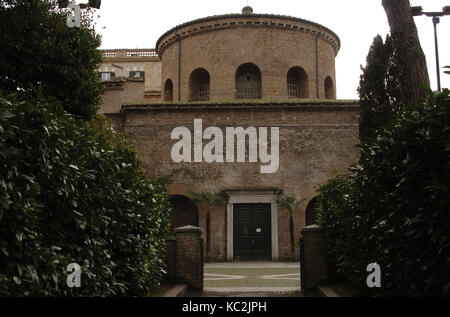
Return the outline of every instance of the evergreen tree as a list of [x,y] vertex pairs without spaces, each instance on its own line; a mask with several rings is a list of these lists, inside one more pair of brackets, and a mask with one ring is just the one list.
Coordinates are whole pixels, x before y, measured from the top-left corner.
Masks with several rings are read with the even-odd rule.
[[393,41],[388,34],[385,43],[380,35],[376,35],[367,57],[367,63],[366,67],[361,67],[363,73],[360,78],[360,84],[358,90],[361,102],[360,103],[361,110],[360,121],[360,138],[363,140],[374,136],[375,130],[387,124],[395,114],[400,112],[406,103],[404,89],[400,80],[402,72],[398,62],[399,58],[394,48]]

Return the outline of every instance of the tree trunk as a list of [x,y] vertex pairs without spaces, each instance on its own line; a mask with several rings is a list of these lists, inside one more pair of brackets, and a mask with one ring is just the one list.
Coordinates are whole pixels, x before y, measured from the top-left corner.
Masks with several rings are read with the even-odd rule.
[[396,49],[399,56],[399,61],[402,71],[402,84],[405,90],[407,100],[409,104],[415,104],[423,100],[425,95],[424,86],[430,86],[430,84],[425,56],[421,47],[416,26],[412,14],[409,0],[382,0],[382,4],[386,12],[390,27],[395,49]]

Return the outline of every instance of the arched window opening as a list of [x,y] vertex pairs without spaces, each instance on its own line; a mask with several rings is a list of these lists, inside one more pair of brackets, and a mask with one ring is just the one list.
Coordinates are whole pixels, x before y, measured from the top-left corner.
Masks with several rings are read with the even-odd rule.
[[327,77],[325,80],[325,98],[328,99],[335,99],[335,95],[334,88],[333,79],[332,81],[331,77]]
[[298,98],[305,99],[309,97],[308,84],[308,78],[306,72],[300,67],[294,67],[289,70],[287,77],[287,94],[288,98]]
[[202,68],[198,68],[192,72],[189,78],[189,101],[206,101],[210,99],[210,76],[207,70]]
[[192,200],[184,196],[179,195],[175,195],[170,197],[170,201],[172,205],[173,209],[171,216],[171,230],[172,232],[177,228],[189,225],[193,226],[198,227],[199,223],[198,214],[198,210],[196,206]]
[[316,211],[315,207],[317,199],[318,198],[313,198],[308,204],[306,208],[305,215],[305,225],[308,226],[316,224],[317,211]]
[[164,101],[171,102],[173,101],[173,84],[171,79],[167,79],[164,86]]
[[261,99],[262,95],[261,72],[257,66],[251,63],[247,63],[242,65],[237,69],[236,74],[236,86],[235,99]]

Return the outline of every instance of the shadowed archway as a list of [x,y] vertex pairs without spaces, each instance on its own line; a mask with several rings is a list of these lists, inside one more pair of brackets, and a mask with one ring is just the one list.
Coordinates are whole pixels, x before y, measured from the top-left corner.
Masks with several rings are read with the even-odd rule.
[[289,71],[287,75],[287,95],[290,100],[292,98],[305,99],[309,97],[308,81],[308,77],[306,72],[303,68],[299,67],[292,67]]
[[210,75],[208,71],[203,68],[196,68],[191,74],[189,78],[189,101],[205,101],[210,100]]
[[316,218],[317,214],[316,210],[315,209],[315,205],[317,200],[316,196],[315,198],[311,199],[306,208],[305,215],[305,226],[309,226],[312,225],[317,224]]
[[180,195],[174,195],[169,197],[173,208],[173,212],[171,218],[171,233],[177,228],[185,226],[190,225],[197,227],[199,226],[198,210],[194,202],[190,199],[184,196]]
[[249,63],[240,65],[236,72],[236,99],[262,99],[262,81],[261,72],[259,68],[255,64]]
[[167,79],[164,86],[164,93],[163,97],[165,102],[172,102],[173,100],[173,83],[171,79]]
[[335,99],[334,85],[333,82],[332,78],[329,75],[325,80],[324,85],[325,95],[325,99]]

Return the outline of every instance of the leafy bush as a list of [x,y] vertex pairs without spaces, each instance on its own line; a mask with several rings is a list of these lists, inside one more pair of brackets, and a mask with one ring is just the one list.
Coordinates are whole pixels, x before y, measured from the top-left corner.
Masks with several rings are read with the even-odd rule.
[[[21,100],[14,96],[0,98],[0,296],[144,296],[159,282],[163,274],[163,260],[170,208],[164,184],[148,180],[144,175],[136,153],[122,138],[109,130],[107,122],[98,118],[94,121],[86,122],[75,119],[51,102],[47,102],[41,98]],[[69,288],[65,285],[68,274],[66,270],[68,263],[77,263],[82,267],[81,288]]]
[[[429,93],[429,98],[424,104],[410,108],[397,118],[387,127],[378,132],[378,138],[361,144],[361,158],[359,164],[352,167],[348,176],[335,178],[319,189],[320,194],[318,200],[319,223],[324,229],[331,262],[335,264],[337,271],[356,287],[372,295],[393,296],[407,296],[450,295],[450,195],[448,184],[450,184],[450,132],[449,121],[450,101],[449,90],[445,90],[442,94]],[[382,272],[382,287],[369,290],[365,284],[368,274],[365,270],[368,264],[375,262],[380,264]]]

